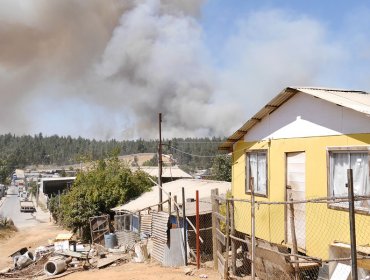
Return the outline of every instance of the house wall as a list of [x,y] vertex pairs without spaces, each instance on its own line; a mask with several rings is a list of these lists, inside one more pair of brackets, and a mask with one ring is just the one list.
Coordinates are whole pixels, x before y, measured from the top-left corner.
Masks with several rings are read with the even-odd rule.
[[[370,133],[366,134],[358,134],[280,139],[265,140],[257,142],[248,142],[240,141],[234,145],[232,177],[232,193],[235,198],[250,199],[250,196],[245,193],[245,177],[246,151],[256,149],[268,149],[268,198],[256,197],[256,200],[285,201],[286,153],[302,151],[306,152],[306,198],[324,197],[328,196],[327,191],[327,147],[340,146],[353,146],[370,145]],[[326,204],[306,204],[306,251],[308,255],[324,258],[329,258],[329,245],[335,240],[349,243],[349,231],[348,212],[328,208]],[[284,206],[271,206],[261,205],[256,210],[256,233],[257,237],[276,243],[281,243],[285,239]],[[237,230],[244,233],[250,234],[250,204],[247,208],[246,203],[236,202],[235,221]],[[362,214],[356,214],[357,240],[358,244],[370,244],[370,234],[365,234],[370,227],[370,216]]]
[[271,114],[262,119],[259,124],[255,126],[245,135],[244,140],[248,142],[271,139],[293,138],[304,137],[352,134],[361,133],[365,131],[370,131],[370,117],[364,114],[326,101],[303,93],[298,93],[279,108]]

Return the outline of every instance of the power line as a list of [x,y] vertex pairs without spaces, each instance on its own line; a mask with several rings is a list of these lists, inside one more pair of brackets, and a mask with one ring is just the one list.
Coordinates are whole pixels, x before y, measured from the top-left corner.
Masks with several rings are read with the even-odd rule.
[[172,146],[170,146],[168,145],[169,148],[181,153],[194,157],[205,158],[214,158],[221,155],[221,156],[223,155],[227,156],[227,154],[219,154],[211,156],[199,155],[192,154],[178,149]]

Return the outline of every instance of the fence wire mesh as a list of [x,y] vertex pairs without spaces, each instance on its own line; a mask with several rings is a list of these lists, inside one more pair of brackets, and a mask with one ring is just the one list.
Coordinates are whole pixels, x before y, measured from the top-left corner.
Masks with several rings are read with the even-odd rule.
[[[335,201],[325,198],[317,198],[303,201],[285,202],[273,202],[255,201],[255,215],[254,219],[256,244],[255,251],[255,272],[258,279],[348,279],[351,274],[351,256],[350,221],[348,209],[348,199],[344,198]],[[228,199],[230,210],[230,249],[223,255],[229,257],[229,270],[230,274],[243,277],[251,274],[252,250],[251,246],[252,236],[252,206],[251,201],[243,201],[235,199]],[[355,203],[357,211],[355,217],[357,247],[358,279],[369,279],[370,260],[368,259],[370,254],[370,217],[359,207],[370,198],[357,197]]]

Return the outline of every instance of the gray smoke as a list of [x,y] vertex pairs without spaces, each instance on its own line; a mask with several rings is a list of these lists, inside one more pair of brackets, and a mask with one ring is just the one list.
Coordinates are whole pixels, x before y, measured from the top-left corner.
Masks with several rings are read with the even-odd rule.
[[[0,26],[0,86],[3,90],[1,101],[4,109],[0,113],[0,117],[11,122],[1,122],[0,130],[5,133],[6,129],[16,133],[29,132],[33,120],[26,107],[35,100],[53,100],[54,105],[69,100],[70,104],[82,103],[91,110],[104,110],[107,116],[114,117],[121,112],[127,127],[113,127],[110,120],[100,121],[100,116],[93,122],[100,127],[89,126],[97,138],[116,137],[155,137],[157,133],[157,114],[163,112],[168,138],[178,133],[182,136],[207,135],[221,134],[222,130],[216,121],[219,114],[212,103],[213,83],[211,69],[207,68],[206,53],[202,44],[202,32],[195,18],[199,13],[202,1],[191,0],[163,1],[155,0],[129,1],[125,0],[95,1],[42,1],[14,2],[10,0],[3,3],[0,15],[4,22]],[[44,108],[39,108],[43,113],[43,117],[53,113],[53,108]],[[76,122],[74,125],[83,127],[82,123]]]
[[157,138],[158,113],[162,111],[164,118],[164,137],[228,135],[280,90],[287,86],[330,86],[336,69],[343,68],[343,58],[348,57],[348,51],[336,42],[328,42],[325,28],[314,19],[293,17],[281,11],[260,11],[246,15],[237,25],[233,34],[217,54],[222,62],[223,70],[212,66],[210,52],[205,46],[202,27],[198,20],[203,2],[198,0],[66,0],[60,1],[38,0],[19,1],[11,0],[0,0],[0,86],[1,90],[0,133],[9,132],[20,134],[40,132],[78,135],[103,139],[112,138]]

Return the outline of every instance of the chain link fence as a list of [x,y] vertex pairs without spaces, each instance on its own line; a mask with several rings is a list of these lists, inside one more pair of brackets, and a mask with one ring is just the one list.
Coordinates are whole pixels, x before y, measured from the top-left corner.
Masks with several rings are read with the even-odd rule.
[[[349,207],[349,199],[344,197],[339,199],[321,198],[315,198],[298,201],[274,202],[231,199],[224,200],[213,194],[213,203],[217,204],[214,216],[214,227],[219,229],[229,241],[221,244],[218,231],[213,237],[218,253],[214,254],[218,261],[218,269],[223,276],[229,275],[243,277],[253,275],[252,270],[259,279],[348,279],[351,274],[351,237]],[[370,197],[355,197],[354,202],[356,211],[355,220],[356,228],[354,234],[357,241],[356,251],[358,267],[358,279],[369,279],[370,259],[370,237],[369,233],[370,225],[370,218],[362,207],[368,201]],[[221,273],[220,268],[220,260],[223,256],[228,273]],[[229,211],[221,211],[224,206]],[[225,215],[223,219],[219,217]]]

